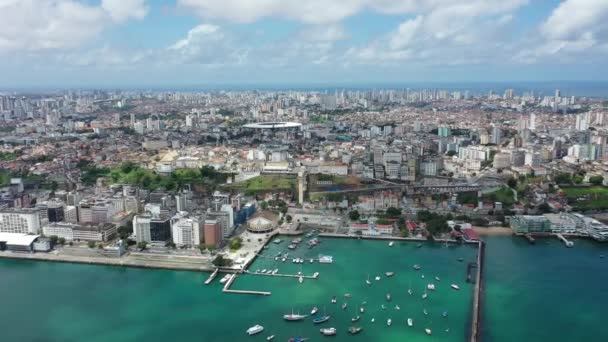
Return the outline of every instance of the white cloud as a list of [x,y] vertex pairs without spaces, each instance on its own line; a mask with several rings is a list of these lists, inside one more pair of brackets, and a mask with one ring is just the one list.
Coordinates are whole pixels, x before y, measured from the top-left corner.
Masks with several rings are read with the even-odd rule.
[[325,24],[338,22],[346,18],[366,10],[370,10],[386,14],[417,14],[444,7],[463,5],[468,6],[472,9],[485,12],[492,11],[503,12],[511,8],[516,8],[529,0],[503,0],[499,1],[493,0],[308,0],[304,1],[284,0],[178,0],[178,5],[184,8],[191,9],[204,18],[216,18],[245,23],[249,23],[267,17],[275,17],[303,22],[311,24]]
[[0,30],[0,53],[12,51],[35,51],[73,48],[94,38],[107,27],[117,21],[123,21],[129,18],[143,18],[145,11],[144,2],[140,0],[121,0],[120,4],[115,0],[104,0],[101,5],[95,6],[73,0],[0,0],[0,22],[2,26]]
[[142,20],[146,16],[148,9],[145,4],[145,0],[102,0],[102,7],[110,16],[114,21],[121,22],[131,18]]
[[583,56],[588,60],[605,58],[608,45],[608,0],[566,0],[559,5],[540,26],[537,39],[533,39],[513,57],[514,61],[525,63],[536,63],[543,59],[548,59],[559,62],[571,62]]

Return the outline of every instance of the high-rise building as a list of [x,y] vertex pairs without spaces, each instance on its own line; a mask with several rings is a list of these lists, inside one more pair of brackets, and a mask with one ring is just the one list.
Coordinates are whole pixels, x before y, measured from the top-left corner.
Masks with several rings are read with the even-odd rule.
[[498,145],[501,143],[502,137],[502,132],[499,126],[495,124],[492,130],[492,141],[491,139],[492,144]]
[[533,131],[536,129],[536,117],[535,113],[531,113],[530,116],[529,128],[532,132]]
[[140,215],[135,215],[133,218],[133,232],[136,237],[137,242],[145,241],[146,242],[155,242],[162,243],[171,240],[171,225],[169,217],[160,217],[148,213]]
[[205,220],[204,227],[204,241],[205,245],[210,246],[216,247],[220,244],[222,240],[222,236],[221,229],[217,221],[213,220]]
[[442,126],[438,128],[438,136],[441,137],[449,137],[451,134],[451,130],[449,127],[445,126]]
[[203,223],[201,219],[197,217],[193,217],[187,218],[181,217],[176,220],[171,222],[172,236],[173,241],[176,245],[185,246],[197,246],[201,244],[203,235]]
[[41,225],[39,212],[38,210],[24,209],[5,209],[0,211],[0,232],[9,233],[36,234],[40,234]]

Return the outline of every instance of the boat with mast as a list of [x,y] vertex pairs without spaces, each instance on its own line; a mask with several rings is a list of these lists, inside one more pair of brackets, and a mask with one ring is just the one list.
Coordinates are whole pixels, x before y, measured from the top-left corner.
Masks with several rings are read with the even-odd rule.
[[362,331],[362,327],[356,326],[352,326],[348,328],[348,332],[353,335],[360,333]]
[[325,322],[329,320],[330,318],[330,316],[326,314],[325,307],[324,309],[324,313],[323,315],[319,317],[315,317],[313,320],[313,324],[320,324]]
[[284,320],[289,321],[300,321],[306,318],[307,316],[308,315],[295,314],[293,310],[293,308],[291,314],[287,314],[283,315]]

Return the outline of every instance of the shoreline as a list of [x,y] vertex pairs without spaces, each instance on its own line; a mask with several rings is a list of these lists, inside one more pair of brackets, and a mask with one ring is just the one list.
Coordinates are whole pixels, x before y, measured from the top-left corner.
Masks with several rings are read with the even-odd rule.
[[79,256],[60,255],[44,253],[26,253],[4,252],[0,252],[0,258],[8,259],[53,262],[70,263],[96,265],[117,266],[138,268],[157,269],[182,271],[205,272],[211,272],[215,270],[215,267],[211,266],[189,265],[184,263],[183,265],[175,264],[166,264],[162,261],[152,261],[132,260],[127,257],[117,258],[89,257]]

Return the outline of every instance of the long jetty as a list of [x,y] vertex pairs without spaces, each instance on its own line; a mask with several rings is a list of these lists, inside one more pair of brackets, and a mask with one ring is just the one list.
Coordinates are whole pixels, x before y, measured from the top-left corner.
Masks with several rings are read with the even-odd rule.
[[264,291],[242,290],[233,290],[229,289],[233,282],[234,282],[238,275],[237,274],[233,274],[223,287],[222,292],[227,293],[245,294],[258,295],[268,296],[271,295],[271,292]]
[[317,276],[313,275],[307,275],[287,274],[278,274],[255,272],[245,271],[245,273],[253,275],[265,276],[276,277],[284,277],[297,278],[301,277],[307,279],[318,279],[318,274]]
[[476,280],[474,286],[473,303],[472,318],[471,323],[470,338],[470,342],[476,342],[480,340],[481,314],[482,298],[481,298],[483,290],[482,276],[483,272],[483,262],[485,250],[485,245],[483,241],[478,241],[477,269]]
[[204,283],[205,285],[209,285],[215,278],[217,275],[219,271],[219,268],[216,268],[215,271],[212,272],[208,278]]

